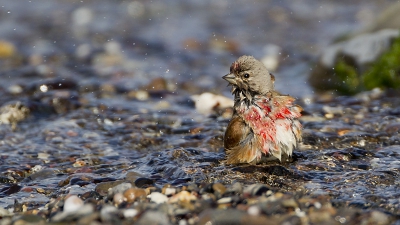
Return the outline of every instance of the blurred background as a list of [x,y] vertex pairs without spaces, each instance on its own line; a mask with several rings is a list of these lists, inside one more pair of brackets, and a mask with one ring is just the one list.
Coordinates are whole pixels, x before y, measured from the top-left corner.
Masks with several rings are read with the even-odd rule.
[[[94,85],[110,84],[119,91],[134,90],[138,88],[163,88],[176,92],[196,94],[208,91],[218,94],[230,95],[229,90],[221,77],[228,72],[230,64],[239,56],[245,54],[253,55],[264,62],[277,78],[276,85],[280,92],[298,97],[310,96],[314,94],[309,78],[323,51],[334,41],[354,34],[375,31],[383,28],[399,26],[390,22],[396,21],[396,17],[389,17],[383,22],[377,20],[398,2],[393,0],[335,1],[330,0],[318,1],[259,0],[253,1],[211,0],[119,1],[113,0],[44,0],[16,1],[0,0],[0,65],[1,87],[7,92],[18,92],[35,80],[58,77],[78,80],[79,88],[89,88]],[[314,80],[326,79],[315,76]],[[334,86],[331,93],[337,92]]]

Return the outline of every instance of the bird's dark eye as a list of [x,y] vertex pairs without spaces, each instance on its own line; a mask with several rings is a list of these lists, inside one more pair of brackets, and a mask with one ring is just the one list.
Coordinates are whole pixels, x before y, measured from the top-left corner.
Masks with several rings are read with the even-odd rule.
[[249,78],[251,76],[247,73],[245,73],[244,76],[244,78]]

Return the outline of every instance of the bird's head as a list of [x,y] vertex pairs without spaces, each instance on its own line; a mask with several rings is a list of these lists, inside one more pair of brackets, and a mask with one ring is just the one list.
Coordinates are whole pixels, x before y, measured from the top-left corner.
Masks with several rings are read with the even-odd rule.
[[274,82],[275,78],[266,68],[262,63],[251,56],[241,56],[234,62],[232,64],[230,68],[230,73],[222,77],[230,83],[228,84],[233,86],[232,92],[236,94],[240,94],[240,98],[246,98],[251,102],[254,95],[265,95],[274,89]]

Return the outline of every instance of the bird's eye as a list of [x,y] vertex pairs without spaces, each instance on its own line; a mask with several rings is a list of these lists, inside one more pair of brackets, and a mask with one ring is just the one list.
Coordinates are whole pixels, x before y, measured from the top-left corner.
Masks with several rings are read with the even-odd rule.
[[251,76],[247,73],[245,73],[244,76],[244,78],[249,78]]

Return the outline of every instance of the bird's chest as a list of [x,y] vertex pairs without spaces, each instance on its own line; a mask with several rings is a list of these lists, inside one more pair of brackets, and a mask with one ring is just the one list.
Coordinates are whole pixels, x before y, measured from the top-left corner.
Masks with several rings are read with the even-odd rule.
[[246,102],[242,102],[239,104],[237,104],[236,110],[238,114],[242,117],[246,124],[251,127],[254,133],[261,134],[265,133],[269,130],[274,129],[274,120],[271,119],[271,112],[274,108],[274,104],[267,97],[262,99],[258,99],[254,100],[251,104],[246,104]]

